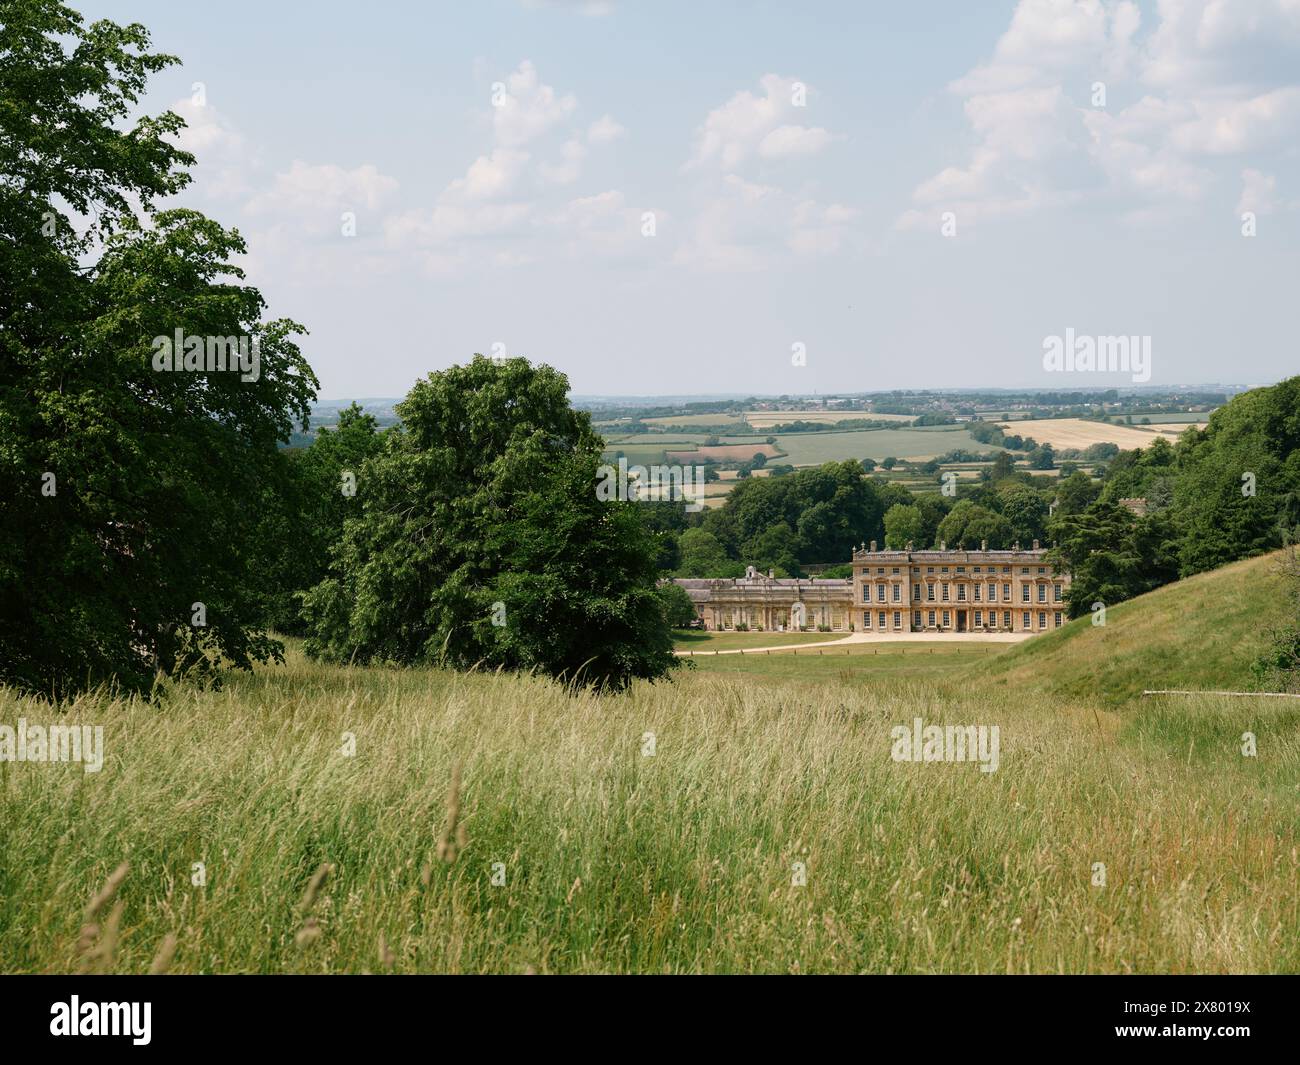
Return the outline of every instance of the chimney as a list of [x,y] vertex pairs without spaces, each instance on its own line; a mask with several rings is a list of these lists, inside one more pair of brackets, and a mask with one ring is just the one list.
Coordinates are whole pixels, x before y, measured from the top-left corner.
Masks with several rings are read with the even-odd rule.
[[1034,539],[1032,543],[1033,543],[1033,550],[1038,551],[1040,548],[1040,543],[1038,539]]
[[874,554],[877,550],[877,541],[873,540],[870,543],[870,551]]

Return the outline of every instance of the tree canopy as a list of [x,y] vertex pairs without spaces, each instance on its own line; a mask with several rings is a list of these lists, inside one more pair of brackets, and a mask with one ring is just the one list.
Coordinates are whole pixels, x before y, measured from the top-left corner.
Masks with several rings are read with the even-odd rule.
[[[184,188],[193,158],[171,142],[184,123],[174,114],[129,119],[150,75],[176,60],[150,51],[145,29],[102,21],[87,27],[76,13],[56,3],[8,3],[0,33],[0,387],[0,474],[9,489],[0,499],[0,680],[55,696],[102,680],[137,689],[151,685],[156,672],[212,674],[222,663],[244,667],[277,655],[279,647],[263,630],[264,603],[255,566],[257,501],[276,461],[276,443],[306,416],[317,383],[293,339],[302,329],[290,321],[265,321],[263,299],[232,262],[247,249],[239,235],[190,210],[154,211],[155,202]],[[194,368],[180,359],[167,372],[156,369],[157,338],[238,339],[247,358],[241,370]]]
[[592,431],[588,414],[570,408],[564,375],[520,358],[498,362],[477,355],[470,363],[427,375],[397,408],[403,424],[387,436],[381,452],[363,463],[357,477],[358,516],[347,521],[328,576],[305,597],[308,653],[331,661],[421,663],[532,669],[575,683],[619,690],[635,678],[662,678],[676,662],[661,599],[655,594],[655,538],[638,513],[639,503],[600,498],[596,488],[603,441]]

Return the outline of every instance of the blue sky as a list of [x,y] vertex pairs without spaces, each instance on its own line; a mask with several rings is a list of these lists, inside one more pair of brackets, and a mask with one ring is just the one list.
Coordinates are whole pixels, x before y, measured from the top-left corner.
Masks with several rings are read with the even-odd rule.
[[[417,377],[480,352],[527,356],[567,372],[575,392],[608,394],[796,393],[930,387],[1106,387],[1131,383],[1131,374],[1045,372],[1044,338],[1066,333],[1151,337],[1151,385],[1270,382],[1300,370],[1300,4],[1295,0],[1226,0],[843,3],[386,3],[83,1],[84,15],[141,22],[185,64],[156,77],[145,108],[181,112],[200,165],[181,201],[241,230],[251,245],[246,267],[276,316],[294,317],[312,331],[303,344],[327,399],[403,395]],[[1255,237],[1243,236],[1243,213],[1253,213]]]

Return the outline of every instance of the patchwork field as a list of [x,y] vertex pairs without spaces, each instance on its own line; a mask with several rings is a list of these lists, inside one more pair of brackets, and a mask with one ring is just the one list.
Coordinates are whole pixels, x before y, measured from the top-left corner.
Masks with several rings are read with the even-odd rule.
[[974,440],[966,428],[953,426],[796,434],[779,434],[776,441],[786,456],[782,461],[798,466],[817,465],[825,462],[869,458],[879,461],[891,456],[902,459],[925,461],[957,448],[983,453],[1004,450],[993,445],[980,444]]

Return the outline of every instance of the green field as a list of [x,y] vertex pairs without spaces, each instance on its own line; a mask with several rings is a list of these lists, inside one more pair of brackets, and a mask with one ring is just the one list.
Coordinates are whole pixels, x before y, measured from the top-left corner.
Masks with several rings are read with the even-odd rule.
[[[776,434],[777,446],[784,454],[771,461],[798,466],[807,466],[853,459],[871,458],[878,462],[890,456],[924,461],[958,448],[981,453],[993,453],[1007,449],[975,441],[964,427],[959,425],[858,431],[840,431]],[[666,451],[687,449],[702,443],[708,437],[706,433],[673,432],[662,434],[610,434],[605,437],[607,452],[622,450],[631,462],[644,464],[667,463]],[[760,433],[752,436],[724,435],[719,437],[720,443],[761,445],[769,434]]]
[[693,651],[699,654],[708,654],[716,651],[749,648],[763,648],[789,644],[833,641],[843,637],[843,633],[760,631],[741,632],[689,631],[682,630],[674,634],[675,649]]
[[980,444],[972,438],[967,430],[959,426],[934,427],[777,435],[777,444],[788,456],[780,461],[798,466],[817,465],[827,462],[868,458],[880,461],[889,456],[927,460],[957,448],[978,452],[996,452],[1004,449],[994,445]]
[[[61,721],[104,726],[106,758],[98,774],[74,765],[0,763],[0,971],[177,972],[1296,972],[1300,962],[1300,710],[1282,700],[1139,698],[1142,686],[1237,686],[1281,600],[1267,558],[1232,566],[1112,609],[1104,631],[1083,622],[1014,647],[863,645],[847,656],[780,653],[702,659],[668,683],[640,684],[621,696],[574,695],[539,677],[313,665],[290,646],[287,665],[235,677],[219,693],[180,689],[156,705],[99,692],[60,706]],[[891,760],[891,729],[918,716],[928,724],[999,726],[1000,768]],[[0,722],[51,720],[50,706],[0,690]],[[87,916],[87,903],[125,861],[116,894]],[[1258,736],[1257,757],[1241,756],[1244,730]]]

